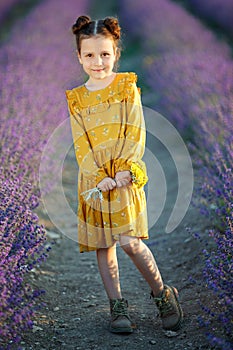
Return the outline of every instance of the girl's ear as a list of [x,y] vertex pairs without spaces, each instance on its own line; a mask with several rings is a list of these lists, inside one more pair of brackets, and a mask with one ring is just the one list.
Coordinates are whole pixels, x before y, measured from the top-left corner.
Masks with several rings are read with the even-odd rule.
[[115,63],[119,60],[120,56],[120,54],[121,54],[119,49],[117,47],[115,50]]
[[77,56],[80,63],[81,64],[83,64],[80,53],[79,53],[77,49]]

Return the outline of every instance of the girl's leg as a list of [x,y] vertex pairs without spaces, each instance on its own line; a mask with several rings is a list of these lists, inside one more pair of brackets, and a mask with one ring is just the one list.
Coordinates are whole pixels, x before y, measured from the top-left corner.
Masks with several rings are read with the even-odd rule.
[[117,257],[116,250],[116,244],[112,247],[108,248],[104,248],[98,249],[96,253],[97,257],[98,265],[100,273],[106,292],[109,299],[120,299],[122,298],[121,293],[119,277],[119,273]]
[[111,318],[109,328],[110,331],[114,333],[131,333],[133,330],[130,318],[128,314],[128,304],[126,300],[122,298],[121,293],[119,278],[119,274],[117,257],[116,252],[116,244],[112,247],[108,248],[102,248],[97,250],[97,258],[100,274],[102,278],[104,286],[110,302],[110,306]]
[[163,328],[166,330],[170,330],[175,331],[179,329],[181,325],[183,317],[183,313],[178,300],[178,293],[176,289],[163,284],[162,278],[159,271],[152,253],[148,247],[143,243],[141,239],[136,238],[127,236],[120,236],[120,244],[123,249],[130,257],[136,266],[150,286],[152,290],[152,295],[154,300],[159,310],[162,321]]
[[143,276],[151,288],[154,296],[159,296],[164,288],[162,278],[154,258],[152,253],[149,248],[145,245],[141,239],[133,237],[127,236],[122,235],[119,242],[122,248],[129,256]]

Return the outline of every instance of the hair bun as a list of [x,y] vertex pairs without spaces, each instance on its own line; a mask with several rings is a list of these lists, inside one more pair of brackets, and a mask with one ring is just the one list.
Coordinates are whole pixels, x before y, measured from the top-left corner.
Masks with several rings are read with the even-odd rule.
[[72,27],[73,34],[75,34],[75,35],[83,28],[91,22],[91,18],[88,16],[82,15],[84,16],[79,16],[76,21],[76,22]]
[[121,34],[121,29],[119,25],[118,19],[113,17],[106,17],[103,22],[105,26],[113,36],[117,39],[119,39]]

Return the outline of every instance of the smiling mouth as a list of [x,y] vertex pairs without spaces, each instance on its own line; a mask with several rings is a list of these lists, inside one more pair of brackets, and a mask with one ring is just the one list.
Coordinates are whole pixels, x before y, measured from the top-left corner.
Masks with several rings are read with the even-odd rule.
[[92,71],[96,72],[100,72],[104,70],[105,69],[95,69]]

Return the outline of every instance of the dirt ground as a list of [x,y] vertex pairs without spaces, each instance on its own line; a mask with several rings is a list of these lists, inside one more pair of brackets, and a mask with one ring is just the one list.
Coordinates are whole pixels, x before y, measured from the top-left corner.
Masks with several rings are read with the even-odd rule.
[[[201,232],[206,238],[208,225],[195,208],[190,207],[185,217],[181,223],[173,232],[168,234],[163,232],[177,192],[177,186],[173,184],[176,176],[175,169],[168,157],[165,157],[163,147],[158,144],[156,148],[156,155],[161,161],[163,169],[166,169],[166,179],[168,183],[168,196],[164,210],[160,218],[150,230],[150,239],[146,241],[154,254],[165,283],[173,285],[178,289],[184,313],[184,319],[183,328],[178,332],[163,332],[156,308],[150,297],[150,289],[127,255],[118,247],[121,283],[123,297],[128,300],[130,314],[135,326],[134,334],[128,335],[116,335],[108,332],[109,314],[109,303],[102,285],[97,266],[95,252],[79,254],[77,243],[64,235],[51,223],[42,206],[38,210],[40,220],[46,227],[48,234],[48,243],[54,242],[48,259],[39,269],[32,272],[31,280],[36,288],[44,289],[46,293],[40,300],[46,305],[37,312],[33,331],[23,335],[22,344],[22,350],[60,350],[82,349],[89,350],[94,349],[109,350],[114,348],[125,349],[175,349],[180,350],[215,349],[209,345],[205,335],[205,329],[200,327],[198,320],[199,315],[206,317],[199,304],[207,301],[209,306],[213,295],[201,284],[202,266],[201,252],[203,247],[186,228],[191,228],[193,232]],[[66,158],[63,171],[63,186],[66,198],[75,211],[76,203],[76,189],[77,167],[72,149]],[[153,208],[148,206],[148,214],[153,216]],[[196,279],[196,284],[191,281]],[[218,326],[213,324],[213,329]],[[64,222],[68,219],[64,216]]]
[[[204,222],[195,209],[190,208],[185,218],[176,230],[169,234],[162,232],[163,220],[150,231],[152,238],[146,242],[151,245],[151,249],[155,256],[165,282],[178,288],[181,302],[184,313],[184,321],[182,329],[178,332],[167,333],[162,330],[160,320],[157,316],[156,308],[150,297],[150,289],[125,253],[118,247],[118,252],[123,296],[128,299],[131,318],[135,324],[134,334],[128,335],[116,335],[108,332],[109,312],[109,304],[99,275],[96,261],[95,252],[79,254],[77,243],[59,233],[46,216],[41,212],[41,220],[48,229],[48,242],[55,241],[49,257],[40,269],[33,272],[31,277],[35,287],[46,290],[46,294],[40,300],[46,304],[36,314],[34,331],[23,335],[22,349],[27,350],[31,349],[40,350],[102,349],[106,350],[114,348],[125,349],[173,349],[182,350],[213,349],[208,343],[203,329],[198,325],[198,316],[203,313],[198,303],[209,299],[210,293],[198,284],[201,279],[202,267],[200,255],[202,248],[198,241],[184,228],[188,226],[195,230],[205,231]],[[74,200],[75,182],[71,181],[76,171],[74,160],[71,156],[66,165],[64,183],[67,199]],[[197,283],[192,283],[190,277],[196,279]]]
[[[201,232],[205,238],[208,224],[195,208],[190,207],[185,217],[181,223],[173,232],[168,234],[164,233],[164,228],[177,192],[177,186],[173,186],[173,180],[176,176],[175,168],[164,154],[164,149],[158,145],[156,149],[156,156],[163,161],[162,167],[166,170],[166,178],[169,185],[168,198],[165,208],[159,220],[150,230],[150,238],[147,242],[154,254],[165,283],[175,286],[178,290],[184,314],[184,321],[182,329],[177,332],[163,332],[156,308],[150,297],[150,288],[136,269],[127,255],[118,247],[121,283],[123,297],[128,300],[130,315],[135,325],[134,333],[127,335],[116,335],[108,332],[109,312],[109,303],[99,275],[96,260],[95,252],[80,254],[78,248],[77,243],[64,235],[51,222],[42,205],[38,210],[40,222],[44,224],[48,233],[48,244],[54,243],[48,259],[42,266],[31,273],[31,281],[35,288],[46,290],[45,294],[40,298],[40,302],[45,304],[36,313],[33,331],[22,334],[22,341],[20,345],[23,350],[76,350],[81,349],[90,350],[95,349],[108,350],[117,349],[126,350],[157,349],[164,350],[173,349],[182,350],[215,349],[209,345],[205,335],[205,329],[198,324],[198,316],[206,317],[199,304],[208,301],[208,305],[215,303],[212,294],[201,284],[202,266],[201,252],[204,247],[187,231],[187,227],[191,228],[193,232]],[[77,167],[72,150],[66,159],[63,174],[63,186],[68,201],[74,209],[76,205],[76,189]],[[121,71],[135,71],[142,76],[141,67],[142,58],[141,53],[132,48],[127,47],[128,54],[121,64]],[[149,104],[153,94],[145,88],[146,92],[143,97],[146,104]],[[149,216],[153,214],[153,208],[148,208]],[[218,325],[212,324],[213,329]]]

